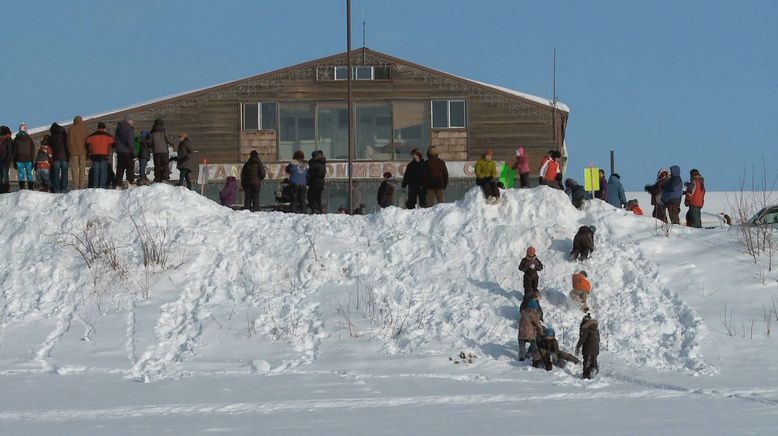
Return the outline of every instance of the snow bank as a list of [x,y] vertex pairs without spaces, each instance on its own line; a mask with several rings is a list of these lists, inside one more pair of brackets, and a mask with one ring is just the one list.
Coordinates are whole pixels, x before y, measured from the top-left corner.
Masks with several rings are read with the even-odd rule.
[[[585,268],[593,283],[592,308],[602,324],[602,354],[631,366],[697,374],[714,371],[700,357],[697,346],[706,332],[696,314],[659,280],[661,273],[625,234],[655,234],[654,220],[631,215],[600,202],[590,202],[584,211],[575,210],[563,193],[545,187],[506,191],[500,205],[488,206],[475,188],[461,201],[415,212],[392,207],[370,216],[316,215],[234,212],[184,189],[159,184],[125,191],[81,190],[58,196],[27,191],[0,197],[0,208],[5,218],[0,225],[0,254],[7,263],[0,275],[3,285],[0,314],[0,372],[84,372],[115,373],[146,380],[203,374],[276,374],[296,371],[299,367],[323,368],[335,365],[333,355],[359,356],[354,365],[391,356],[440,356],[463,348],[476,350],[494,367],[516,365],[516,323],[521,295],[521,274],[516,267],[527,247],[535,246],[545,266],[539,278],[546,321],[554,327],[564,348],[573,349],[582,313],[568,303],[571,273]],[[120,272],[110,266],[108,253],[98,257],[90,269],[72,247],[90,223],[90,231],[112,241]],[[579,264],[566,260],[579,225],[595,225],[597,250],[591,259]],[[149,237],[165,240],[170,250],[168,267],[144,267],[141,242]]]

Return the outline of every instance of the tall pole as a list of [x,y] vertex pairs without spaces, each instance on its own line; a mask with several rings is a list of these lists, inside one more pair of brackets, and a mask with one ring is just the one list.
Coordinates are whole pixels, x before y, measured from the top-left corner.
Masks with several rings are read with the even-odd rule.
[[352,169],[353,161],[353,126],[352,99],[352,70],[351,47],[351,0],[346,0],[347,14],[347,94],[348,116],[348,197],[349,211],[354,211],[353,198],[353,173]]
[[554,47],[553,54],[553,68],[552,75],[553,97],[553,128],[554,132],[553,135],[554,141],[559,150],[559,144],[557,128],[557,108],[556,85],[556,50]]

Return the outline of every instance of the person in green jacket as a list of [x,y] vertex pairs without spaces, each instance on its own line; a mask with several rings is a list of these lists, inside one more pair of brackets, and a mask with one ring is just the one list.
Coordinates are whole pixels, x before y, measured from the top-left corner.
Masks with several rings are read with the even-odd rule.
[[497,185],[497,175],[496,164],[492,159],[493,153],[491,149],[487,149],[476,163],[475,168],[476,181],[477,185],[481,187],[486,198],[487,203],[492,204],[496,203],[500,196],[499,189]]

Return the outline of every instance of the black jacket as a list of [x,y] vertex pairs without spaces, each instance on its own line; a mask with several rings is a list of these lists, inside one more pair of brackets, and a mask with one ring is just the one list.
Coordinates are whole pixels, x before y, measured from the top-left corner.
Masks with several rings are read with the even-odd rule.
[[326,174],[326,159],[322,158],[323,159],[313,159],[309,160],[308,175],[308,184],[311,189],[320,190],[320,191],[324,189],[324,182]]
[[67,133],[64,128],[56,123],[53,123],[50,129],[50,135],[48,145],[52,150],[54,162],[55,161],[69,160],[69,152],[67,148]]
[[13,155],[12,149],[13,145],[13,140],[9,137],[0,142],[0,164],[1,162],[5,168],[10,168],[13,159],[12,155]]
[[192,155],[193,151],[189,144],[189,138],[185,138],[184,140],[179,143],[177,150],[177,168],[186,170],[193,171],[194,161]]
[[590,251],[594,251],[594,233],[589,226],[581,226],[578,231],[574,238],[573,243],[573,251],[581,252],[585,250]]
[[[520,271],[524,272],[525,277],[532,277],[537,278],[538,276],[537,272],[542,270],[543,266],[540,260],[536,257],[531,260],[525,257],[521,261],[519,267]],[[536,265],[534,269],[529,267],[532,264]]]
[[241,184],[245,190],[247,188],[257,189],[261,184],[262,179],[264,179],[264,173],[260,159],[258,157],[252,156],[244,165],[241,171]]
[[26,132],[19,132],[13,142],[13,160],[17,162],[33,162],[37,151],[35,145],[34,141]]
[[401,187],[404,188],[409,187],[413,189],[417,189],[423,186],[423,179],[424,175],[425,165],[423,161],[412,160],[406,167]]
[[377,201],[380,207],[385,208],[392,205],[394,197],[394,192],[395,188],[393,183],[386,180],[381,183],[377,195]]
[[599,345],[600,337],[599,339],[598,320],[590,319],[582,322],[580,327],[579,338],[576,348],[576,354],[581,347],[584,356],[597,356],[599,353]]

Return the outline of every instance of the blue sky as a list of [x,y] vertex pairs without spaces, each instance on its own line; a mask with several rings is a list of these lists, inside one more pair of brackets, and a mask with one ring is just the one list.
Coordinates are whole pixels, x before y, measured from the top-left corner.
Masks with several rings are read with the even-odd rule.
[[[582,180],[582,168],[590,163],[606,167],[609,149],[616,150],[617,168],[627,189],[639,190],[654,178],[658,168],[679,164],[685,177],[693,166],[702,171],[710,191],[736,188],[744,169],[760,164],[764,155],[771,178],[778,174],[778,1],[574,1],[352,0],[354,46],[361,46],[361,21],[364,13],[368,24],[367,47],[451,73],[546,97],[552,96],[552,51],[557,48],[557,89],[560,100],[572,107],[567,135],[571,161],[568,175]],[[29,0],[5,4],[3,39],[0,49],[0,123],[15,127],[23,120],[35,127],[81,114],[90,114],[291,65],[342,51],[345,47],[345,0],[186,1],[108,0],[39,1]]]

